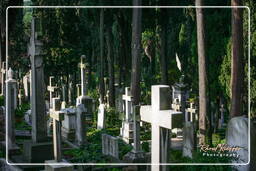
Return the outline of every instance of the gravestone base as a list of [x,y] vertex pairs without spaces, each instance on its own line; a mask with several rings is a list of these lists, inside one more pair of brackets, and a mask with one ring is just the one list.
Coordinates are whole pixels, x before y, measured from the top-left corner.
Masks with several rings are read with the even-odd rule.
[[[8,145],[9,151],[8,152],[9,156],[17,155],[20,154],[21,150],[20,152],[20,147],[15,144],[13,144],[10,148],[10,145]],[[1,148],[0,149],[5,150],[6,148],[6,141],[1,141],[0,144]]]
[[55,160],[49,160],[45,161],[46,164],[50,164],[49,165],[45,165],[45,171],[72,171],[74,170],[73,165],[70,164],[66,162],[57,162],[59,163],[57,164],[62,164],[64,165],[52,165],[52,163],[57,163]]
[[133,150],[129,152],[123,157],[123,161],[129,163],[146,163],[146,159],[145,154],[143,151],[135,152]]
[[51,142],[35,143],[31,141],[25,141],[23,145],[24,149],[24,158],[27,162],[34,163],[44,163],[45,160],[50,160],[54,158],[53,149],[53,144]]
[[69,130],[63,127],[62,127],[61,131],[63,131],[61,133],[62,137],[64,140],[73,141],[75,140],[75,130]]
[[125,142],[128,144],[131,144],[133,141],[133,122],[124,121],[123,123],[122,121],[122,127],[120,129],[120,136],[123,140]]

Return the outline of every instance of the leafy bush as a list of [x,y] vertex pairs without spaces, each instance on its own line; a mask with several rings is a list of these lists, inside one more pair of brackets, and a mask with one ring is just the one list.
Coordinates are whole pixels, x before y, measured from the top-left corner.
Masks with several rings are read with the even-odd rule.
[[27,104],[23,104],[18,107],[15,111],[15,116],[20,117],[24,117],[25,112],[30,109],[30,104],[26,103]]

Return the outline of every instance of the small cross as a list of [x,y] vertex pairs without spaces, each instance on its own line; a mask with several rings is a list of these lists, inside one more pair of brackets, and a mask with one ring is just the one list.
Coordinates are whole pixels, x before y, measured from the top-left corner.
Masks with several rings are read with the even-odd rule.
[[[195,118],[197,120],[198,119],[196,115],[198,111],[196,108],[194,103],[192,102],[191,101],[190,106],[187,110],[186,108],[186,121],[188,122],[189,121],[193,122]],[[188,117],[188,116],[190,113],[190,121]]]
[[125,102],[125,113],[126,117],[125,115],[125,120],[129,121],[131,118],[130,116],[132,112],[131,110],[132,106],[131,107],[132,98],[131,94],[130,89],[131,88],[127,87],[125,89],[125,95],[122,96],[122,98]]
[[53,94],[58,87],[57,86],[53,86],[53,82],[54,78],[55,77],[51,76],[49,78],[49,87],[48,85],[47,89],[50,93],[50,105],[52,108],[53,101],[52,103],[53,95]]

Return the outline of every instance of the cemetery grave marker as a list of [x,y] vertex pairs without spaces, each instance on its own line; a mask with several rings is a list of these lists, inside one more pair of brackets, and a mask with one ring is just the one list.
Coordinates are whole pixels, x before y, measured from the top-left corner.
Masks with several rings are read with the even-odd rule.
[[[161,133],[160,135],[161,129],[171,129],[176,126],[173,118],[182,116],[182,113],[171,110],[170,99],[170,87],[166,85],[155,85],[151,87],[151,105],[141,106],[140,110],[141,120],[145,122],[151,123],[151,136],[152,140],[151,149],[151,163],[155,165],[151,165],[151,170],[154,171],[159,171],[160,167],[159,163],[167,163],[168,161],[168,150],[169,148],[168,143],[169,139],[165,139],[163,134]],[[163,167],[160,168],[165,169],[167,168],[162,166]]]
[[107,134],[102,134],[102,152],[104,155],[108,155],[113,157],[117,159],[119,159],[119,153],[118,138]]

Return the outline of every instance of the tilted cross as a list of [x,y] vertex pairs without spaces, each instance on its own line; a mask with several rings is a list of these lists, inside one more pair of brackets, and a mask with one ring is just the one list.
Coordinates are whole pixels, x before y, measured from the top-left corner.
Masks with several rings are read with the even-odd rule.
[[160,163],[161,163],[166,160],[161,157],[161,148],[165,148],[164,147],[160,147],[160,142],[163,141],[163,137],[160,136],[160,128],[171,129],[172,129],[172,117],[177,114],[182,114],[181,112],[177,112],[173,110],[171,110],[170,99],[171,99],[170,92],[170,87],[166,85],[156,85],[151,87],[151,105],[141,106],[140,110],[141,120],[145,122],[151,123],[151,136],[152,140],[151,147],[151,163],[153,164],[151,167],[151,171],[160,170],[159,162]]
[[61,123],[64,119],[64,112],[61,111],[61,103],[60,98],[53,98],[53,107],[54,108],[50,109],[50,116],[53,120],[53,135],[54,153],[54,158],[56,162],[60,162],[61,160],[61,155],[62,157],[61,150]]
[[132,111],[132,106],[131,101],[132,103],[132,98],[131,94],[130,89],[131,88],[127,87],[125,89],[125,95],[122,96],[122,98],[125,102],[125,120],[127,121],[131,120],[131,116],[130,116],[132,112],[131,109]]

